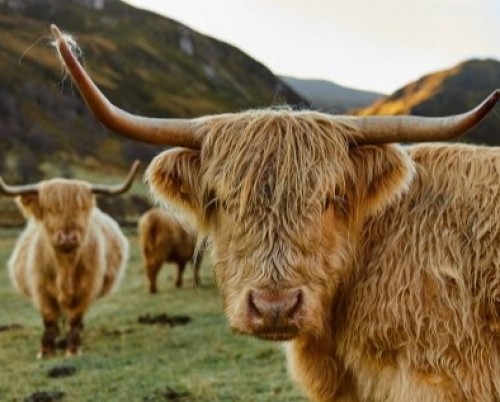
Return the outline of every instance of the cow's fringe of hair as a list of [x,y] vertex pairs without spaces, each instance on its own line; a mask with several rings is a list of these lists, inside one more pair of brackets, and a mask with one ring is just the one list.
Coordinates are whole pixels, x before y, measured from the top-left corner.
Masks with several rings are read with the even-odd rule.
[[[17,197],[16,201],[23,214],[27,218],[33,217],[37,220],[43,220],[43,212],[39,205],[49,205],[55,210],[59,211],[63,214],[71,214],[73,210],[89,209],[94,206],[94,199],[91,195],[90,185],[84,181],[61,179],[53,179],[40,182],[40,187],[38,193],[38,202],[32,203],[25,197]],[[60,185],[64,182],[64,186]]]
[[[201,158],[211,161],[206,171],[202,172],[203,181],[202,186],[205,191],[209,191],[214,182],[224,183],[228,191],[217,195],[223,202],[235,204],[225,206],[237,208],[241,217],[250,206],[260,205],[270,209],[274,212],[294,216],[303,212],[311,203],[324,197],[326,192],[331,190],[332,178],[343,178],[353,173],[348,171],[348,139],[354,137],[354,132],[351,128],[336,121],[329,116],[319,113],[307,111],[275,110],[266,109],[249,111],[216,121],[204,127],[206,131],[203,152],[210,154]],[[346,183],[340,182],[336,186],[343,187]]]
[[[90,185],[85,182],[81,181],[61,179],[53,179],[41,183],[39,194],[40,203],[44,205],[51,205],[54,209],[64,211],[71,211],[84,208],[89,208],[93,205],[94,199],[91,195]],[[65,183],[65,185],[61,187],[60,183]]]

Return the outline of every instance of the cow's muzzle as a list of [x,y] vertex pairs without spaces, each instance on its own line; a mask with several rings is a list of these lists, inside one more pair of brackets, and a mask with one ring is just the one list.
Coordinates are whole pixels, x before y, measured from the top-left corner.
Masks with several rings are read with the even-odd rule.
[[301,289],[290,289],[282,291],[270,291],[266,289],[250,289],[246,296],[246,312],[247,326],[250,330],[251,334],[257,337],[274,341],[285,341],[294,338],[298,333],[301,327],[303,319],[303,293]]
[[76,231],[72,231],[64,232],[66,231],[61,231],[56,234],[54,247],[59,251],[65,253],[70,253],[74,251],[79,247],[80,243],[80,237]]

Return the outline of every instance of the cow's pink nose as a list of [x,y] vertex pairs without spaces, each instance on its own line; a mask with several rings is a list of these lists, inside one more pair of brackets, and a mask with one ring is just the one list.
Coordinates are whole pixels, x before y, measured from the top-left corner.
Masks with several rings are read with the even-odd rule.
[[78,233],[75,231],[69,231],[67,232],[63,231],[59,231],[56,236],[57,243],[60,245],[74,245],[78,243]]
[[263,289],[251,289],[248,294],[248,311],[250,319],[257,330],[270,330],[284,328],[295,327],[299,325],[299,318],[301,314],[303,299],[302,291],[299,289],[295,289],[283,291],[270,291]]
[[71,231],[67,232],[61,231],[56,234],[56,242],[55,246],[60,249],[64,251],[69,251],[77,247],[79,242],[79,234],[75,231]]

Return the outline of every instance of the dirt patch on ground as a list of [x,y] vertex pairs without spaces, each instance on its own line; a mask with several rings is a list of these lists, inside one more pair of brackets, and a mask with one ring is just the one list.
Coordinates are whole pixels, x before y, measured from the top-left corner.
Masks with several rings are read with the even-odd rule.
[[164,312],[163,314],[153,315],[146,314],[138,317],[138,323],[143,324],[150,325],[157,324],[164,325],[168,325],[172,327],[179,325],[186,325],[191,321],[191,317],[187,316],[188,315],[170,316]]
[[0,325],[0,332],[2,332],[19,329],[23,328],[23,326],[21,324],[13,323],[14,324]]
[[48,371],[47,374],[49,378],[61,378],[73,376],[76,372],[76,367],[72,366],[55,366]]
[[130,328],[124,328],[126,329],[109,330],[105,329],[101,331],[104,334],[102,335],[113,337],[118,337],[124,335],[130,334],[135,332],[137,330]]
[[161,402],[165,401],[172,402],[189,402],[189,393],[185,392],[180,392],[168,386],[163,389],[155,391],[153,394],[143,399],[144,402]]
[[39,392],[36,392],[29,396],[24,399],[24,402],[53,402],[60,401],[65,397],[65,393],[60,391],[43,391]]

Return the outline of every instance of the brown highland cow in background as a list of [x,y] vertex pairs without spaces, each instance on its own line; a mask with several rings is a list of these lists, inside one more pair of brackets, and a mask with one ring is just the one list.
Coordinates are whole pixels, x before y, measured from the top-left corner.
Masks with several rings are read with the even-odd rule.
[[178,288],[182,286],[185,267],[188,262],[192,260],[193,274],[193,283],[196,288],[200,285],[199,272],[203,255],[203,249],[196,250],[197,238],[196,234],[187,229],[173,216],[168,215],[166,212],[158,208],[154,208],[146,212],[140,219],[138,223],[138,228],[140,245],[144,267],[146,273],[149,281],[149,289],[151,293],[157,293],[157,276],[164,262],[173,263],[177,264],[177,269],[174,281],[176,287]]
[[[157,155],[145,174],[154,196],[183,210],[211,239],[215,277],[223,299],[228,322],[235,332],[271,341],[287,341],[287,355],[291,374],[313,401],[430,402],[500,401],[500,149],[460,144],[424,144],[456,138],[476,125],[491,111],[500,97],[498,89],[476,108],[459,115],[437,118],[406,116],[359,117],[330,115],[312,111],[260,110],[187,119],[151,119],[126,113],[109,102],[96,87],[71,52],[57,28],[53,26],[58,48],[89,108],[109,129],[137,140],[177,147]],[[421,143],[406,148],[394,142]]]
[[7,186],[0,177],[0,193],[9,196],[17,196],[18,205],[27,219],[26,227],[19,237],[8,263],[8,269],[13,284],[18,292],[29,298],[42,315],[44,326],[40,349],[38,354],[39,358],[50,356],[55,353],[56,339],[59,333],[59,321],[63,316],[69,325],[69,329],[66,340],[66,355],[71,356],[80,352],[83,317],[93,300],[111,293],[117,286],[124,273],[128,256],[128,242],[115,221],[96,207],[94,194],[101,195],[115,195],[122,194],[130,188],[138,167],[137,161],[133,166],[126,181],[121,185],[114,186],[92,185],[84,181],[60,179],[47,180],[34,185],[16,186]]

